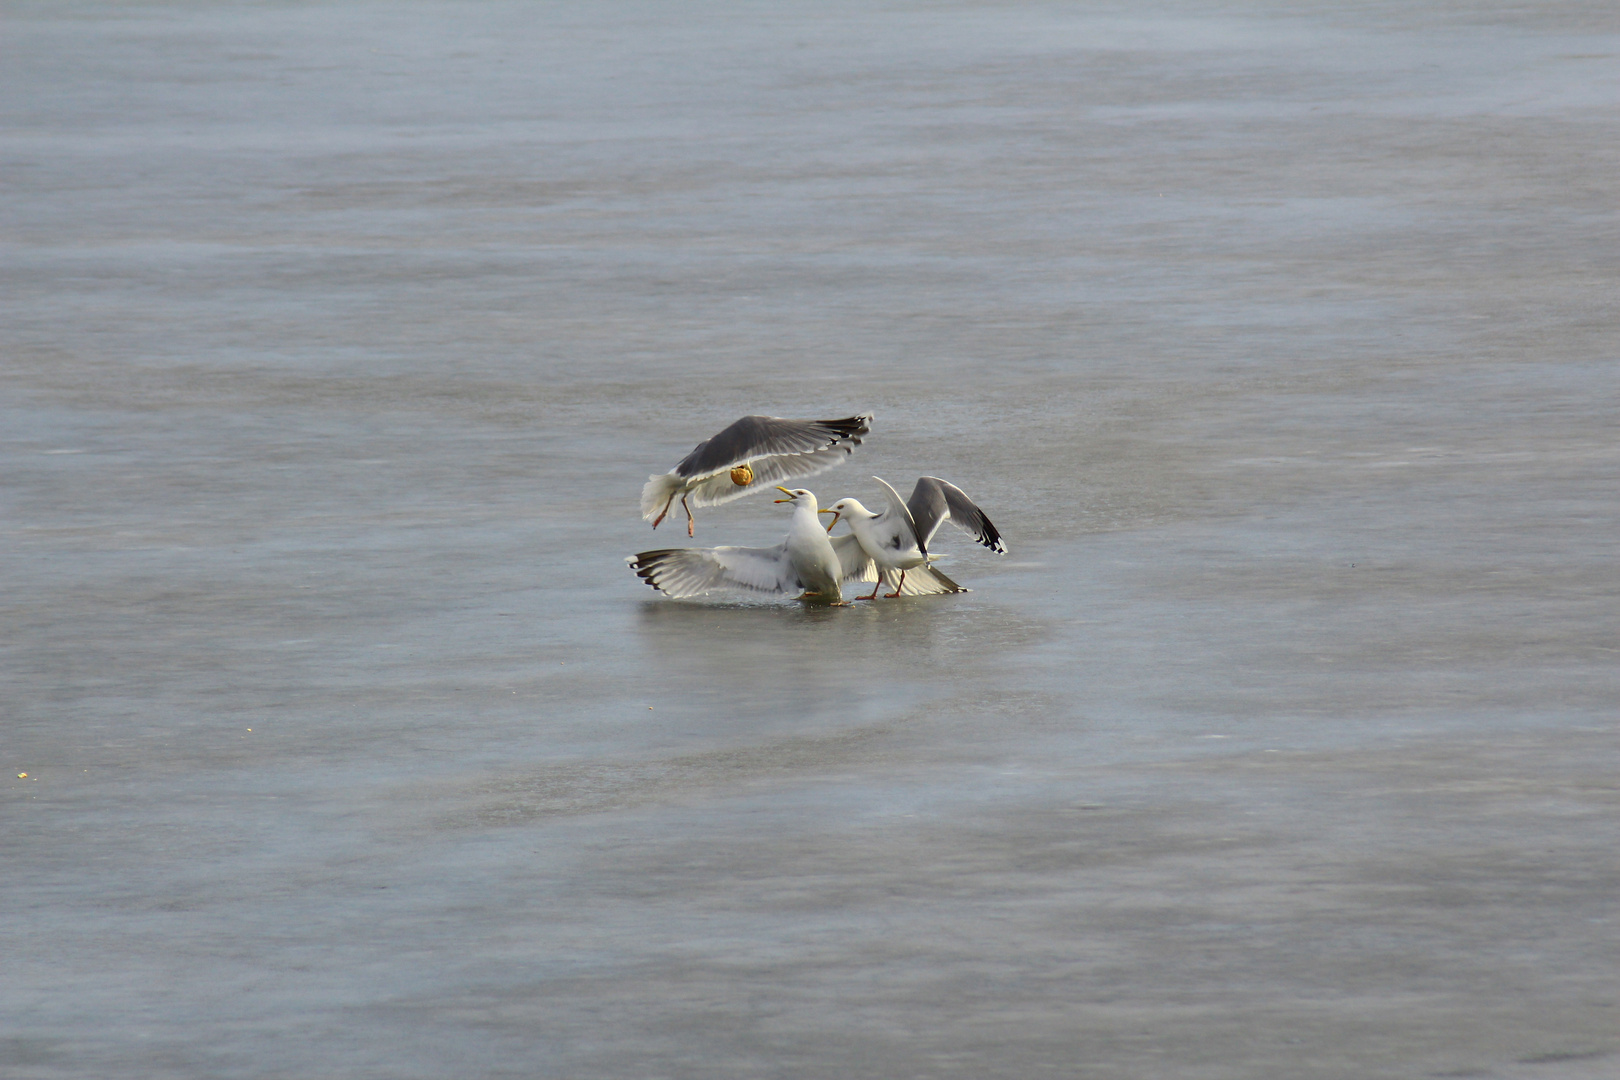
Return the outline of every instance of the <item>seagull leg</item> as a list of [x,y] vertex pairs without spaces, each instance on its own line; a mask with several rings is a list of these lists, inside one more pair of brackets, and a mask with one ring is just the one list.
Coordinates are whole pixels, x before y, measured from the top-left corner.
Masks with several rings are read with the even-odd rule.
[[889,594],[885,594],[885,598],[896,598],[901,597],[905,578],[906,570],[902,569],[900,579],[895,592]]
[[881,587],[881,574],[876,585],[875,583],[872,594],[858,596],[857,599],[874,600],[876,599],[878,592]]
[[652,528],[655,530],[668,514],[676,493],[672,492],[665,506],[652,523]]
[[689,538],[695,536],[695,525],[691,510],[687,502],[687,497],[682,495],[682,504],[688,518],[688,530]]

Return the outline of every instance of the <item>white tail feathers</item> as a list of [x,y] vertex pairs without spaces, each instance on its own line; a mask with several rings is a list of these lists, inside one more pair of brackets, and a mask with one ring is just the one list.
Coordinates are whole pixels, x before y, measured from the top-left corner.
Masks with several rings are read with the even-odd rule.
[[669,473],[651,475],[641,494],[640,504],[643,520],[651,520],[663,512],[673,497],[685,487],[685,482],[673,472]]

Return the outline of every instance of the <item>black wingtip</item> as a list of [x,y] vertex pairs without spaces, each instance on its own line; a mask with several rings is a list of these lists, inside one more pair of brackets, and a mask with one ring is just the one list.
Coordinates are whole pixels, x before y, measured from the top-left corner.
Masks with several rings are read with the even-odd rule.
[[975,521],[964,523],[970,526],[968,532],[972,532],[971,525],[978,525],[978,534],[975,538],[977,542],[994,552],[998,554],[1006,554],[1006,547],[998,530],[986,515],[979,511]]
[[837,434],[836,442],[850,444],[845,447],[846,453],[851,452],[854,446],[861,445],[863,437],[870,433],[870,426],[875,414],[866,413],[846,418],[816,421],[819,425]]
[[627,557],[626,561],[639,578],[657,591],[662,591],[654,578],[665,559],[677,553],[678,549],[659,549],[645,552]]
[[978,514],[978,522],[982,527],[978,542],[998,554],[1006,554],[1006,547],[998,530],[987,516],[980,510]]

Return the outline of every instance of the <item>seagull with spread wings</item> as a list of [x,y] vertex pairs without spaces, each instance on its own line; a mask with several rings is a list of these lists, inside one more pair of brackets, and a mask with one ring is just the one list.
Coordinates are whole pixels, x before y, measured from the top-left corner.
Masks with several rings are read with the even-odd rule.
[[[1007,552],[998,530],[984,513],[960,488],[936,477],[920,477],[909,500],[902,501],[897,491],[883,479],[873,476],[884,490],[888,505],[882,513],[873,513],[854,498],[843,498],[821,512],[835,514],[828,530],[845,518],[864,555],[873,560],[879,572],[879,584],[866,599],[875,599],[882,585],[893,583],[889,598],[938,592],[966,591],[929,564],[939,553],[931,553],[929,546],[942,522],[948,520],[998,555]],[[914,580],[907,589],[908,573]]]
[[625,559],[638,576],[653,588],[675,598],[695,597],[716,589],[736,589],[778,594],[801,590],[800,599],[820,598],[842,606],[842,584],[845,580],[878,581],[875,565],[852,535],[831,538],[819,523],[817,498],[808,490],[778,487],[787,497],[774,501],[794,503],[794,511],[788,534],[781,544],[768,548],[733,547],[666,549],[643,552]]
[[696,534],[691,508],[718,505],[790,480],[811,476],[841,463],[870,431],[871,413],[833,420],[798,420],[767,416],[745,416],[697,446],[668,473],[651,475],[641,493],[641,514],[656,530],[678,496],[688,519],[688,535]]

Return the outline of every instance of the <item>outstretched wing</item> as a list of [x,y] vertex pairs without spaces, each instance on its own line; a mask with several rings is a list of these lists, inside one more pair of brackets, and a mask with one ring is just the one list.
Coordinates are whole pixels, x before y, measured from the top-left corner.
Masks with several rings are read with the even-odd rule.
[[975,503],[959,488],[936,477],[923,477],[918,480],[908,504],[917,529],[920,542],[924,544],[931,541],[941,522],[948,519],[955,525],[971,535],[981,544],[1000,554],[1006,554],[1006,549],[998,531]]
[[765,416],[745,416],[699,445],[672,470],[682,478],[690,481],[766,458],[802,455],[837,447],[846,455],[869,433],[872,414],[859,415],[835,420],[799,420]]
[[867,526],[883,547],[897,551],[908,550],[914,545],[927,557],[926,537],[920,532],[909,508],[894,488],[880,477],[872,476],[874,480],[883,487],[888,504],[887,510],[870,521]]
[[828,538],[841,564],[841,581],[855,581],[872,582],[878,579],[876,564],[863,550],[853,534],[846,534],[841,536]]
[[[904,586],[900,589],[901,596],[929,595],[961,593],[970,591],[959,585],[934,566],[927,567],[919,566],[905,571]],[[900,581],[900,571],[886,569],[881,572],[883,586],[890,593],[894,592],[896,583]]]
[[747,485],[737,485],[732,478],[729,467],[696,483],[688,495],[689,504],[700,507],[717,505],[728,502],[762,489],[773,489],[776,485],[793,486],[790,482],[819,473],[842,463],[852,448],[849,444],[837,444],[806,453],[751,459],[749,463],[753,476]]
[[781,593],[803,588],[791,564],[784,544],[770,548],[718,547],[653,550],[628,557],[626,561],[640,578],[654,588],[676,598],[695,596],[717,589],[731,588],[770,593]]

